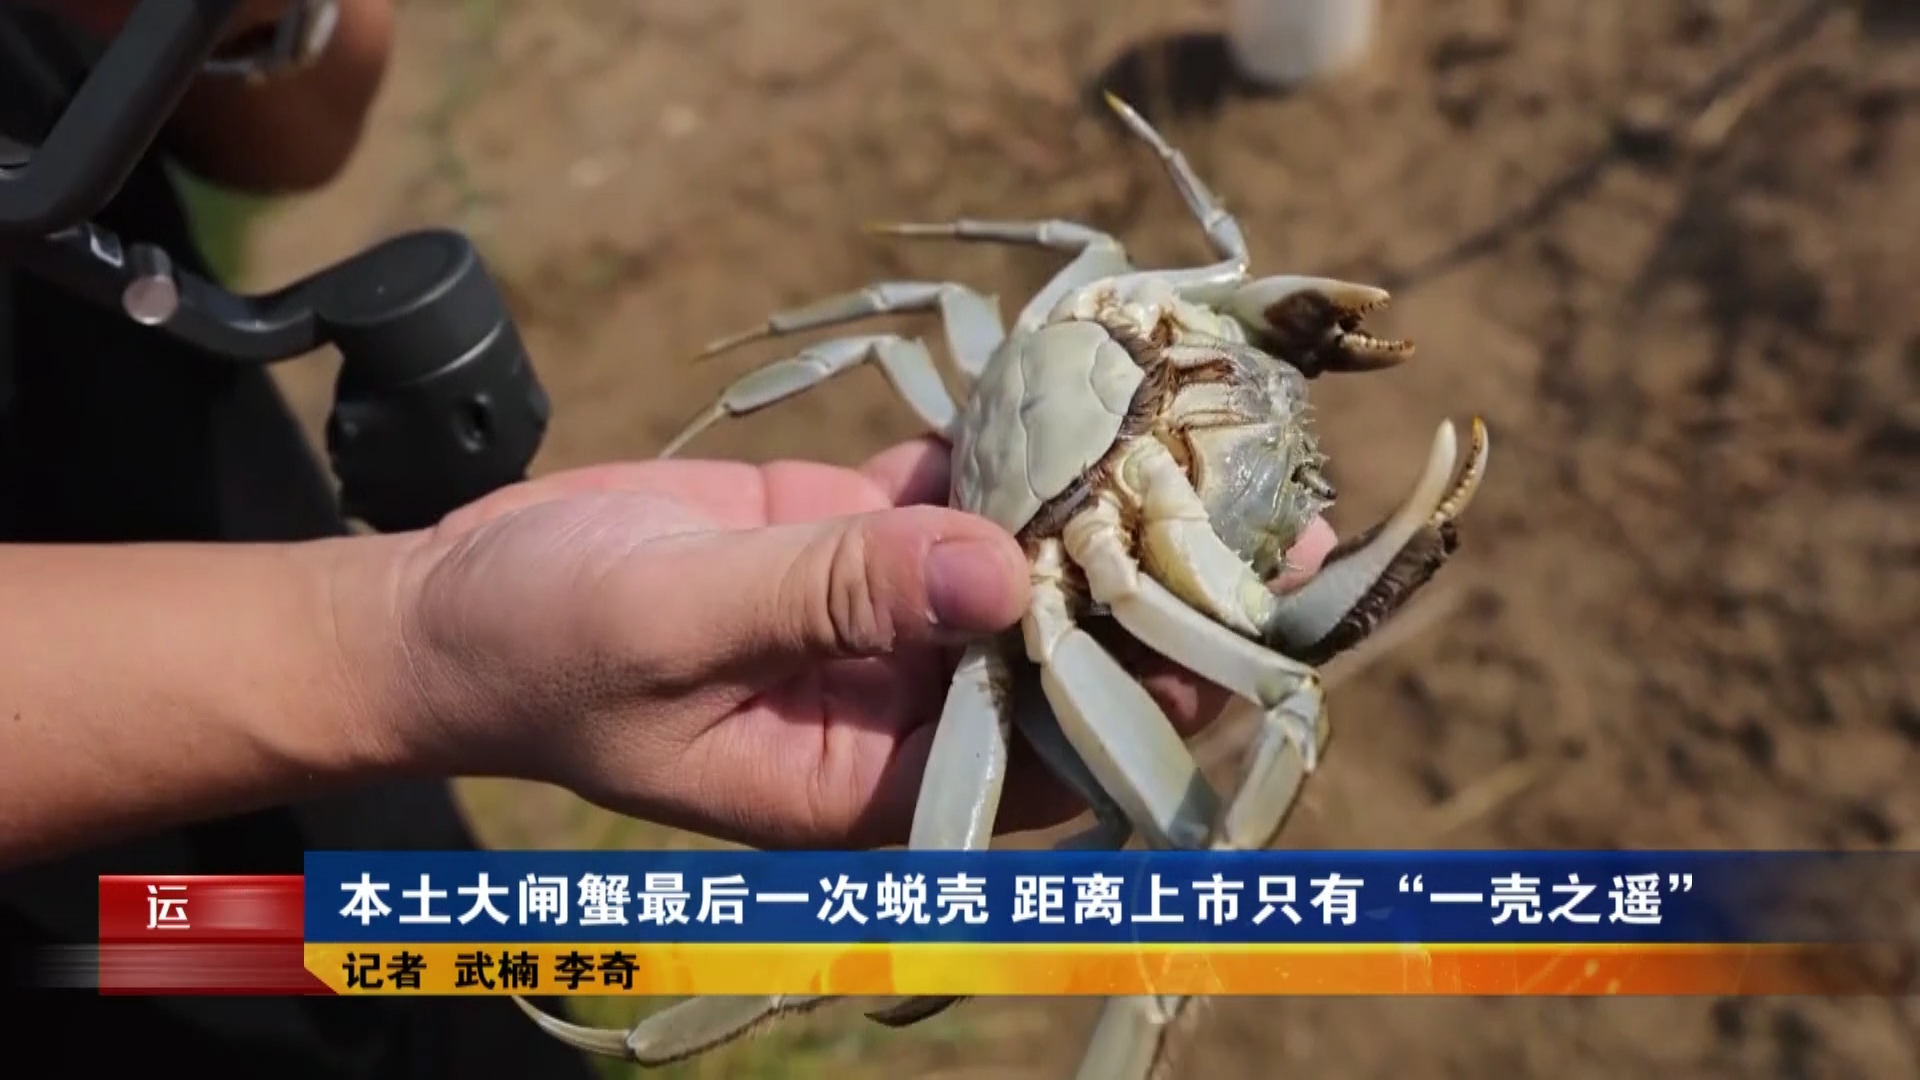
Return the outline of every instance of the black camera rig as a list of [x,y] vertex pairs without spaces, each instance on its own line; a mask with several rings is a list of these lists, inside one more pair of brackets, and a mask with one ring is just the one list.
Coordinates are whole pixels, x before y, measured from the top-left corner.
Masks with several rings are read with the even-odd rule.
[[384,532],[426,527],[454,508],[523,478],[546,430],[550,410],[506,304],[469,239],[455,231],[428,230],[401,235],[271,293],[244,296],[177,268],[167,252],[146,244],[127,244],[90,220],[118,193],[215,47],[217,36],[241,0],[141,0],[40,145],[11,152],[0,142],[0,259],[228,363],[266,365],[334,346],[343,358],[325,444],[346,514]]

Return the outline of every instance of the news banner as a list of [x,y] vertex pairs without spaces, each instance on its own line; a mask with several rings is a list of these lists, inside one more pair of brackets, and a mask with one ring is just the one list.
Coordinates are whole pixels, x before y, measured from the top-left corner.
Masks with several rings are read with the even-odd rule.
[[1605,995],[1901,994],[1914,992],[1912,899],[1920,894],[1920,856],[1596,851],[1574,853],[1268,851],[1244,853],[313,852],[299,877],[101,877],[98,989],[125,994],[1038,995]]

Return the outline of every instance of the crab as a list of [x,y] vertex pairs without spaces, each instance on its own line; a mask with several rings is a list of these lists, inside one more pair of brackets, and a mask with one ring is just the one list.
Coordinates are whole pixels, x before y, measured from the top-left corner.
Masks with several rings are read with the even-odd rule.
[[[1421,475],[1402,505],[1378,524],[1338,544],[1309,582],[1282,593],[1269,585],[1286,570],[1285,552],[1336,496],[1309,423],[1306,383],[1322,374],[1390,369],[1411,356],[1411,345],[1366,334],[1361,321],[1389,301],[1385,290],[1316,276],[1251,277],[1243,231],[1174,148],[1134,109],[1110,94],[1106,100],[1129,133],[1150,148],[1204,231],[1218,262],[1176,270],[1138,270],[1117,238],[1069,220],[877,225],[887,235],[1035,246],[1073,255],[1004,331],[996,301],[955,282],[886,282],[771,317],[763,326],[710,344],[703,357],[752,341],[902,313],[936,313],[968,394],[956,401],[923,342],[892,335],[853,336],[816,344],[737,379],[660,453],[668,458],[713,424],[773,406],[864,364],[878,367],[924,424],[952,446],[951,505],[988,518],[1018,538],[1031,559],[1032,600],[1018,631],[968,646],[951,681],[911,827],[910,849],[979,850],[990,846],[1014,731],[1092,808],[1093,827],[1058,843],[1057,849],[1119,849],[1135,837],[1158,849],[1253,850],[1272,842],[1331,734],[1317,665],[1363,639],[1433,576],[1458,544],[1455,523],[1480,485],[1489,453],[1485,425],[1475,418],[1464,464],[1453,424],[1440,424]],[[1212,787],[1173,725],[1133,675],[1086,628],[1105,618],[1150,650],[1258,706],[1262,721],[1229,797]],[[628,1031],[582,1028],[520,1004],[546,1031],[580,1049],[656,1067],[697,1055],[776,1019],[834,1001],[822,996],[696,997],[648,1017]],[[1110,998],[1077,1074],[1083,1080],[1144,1080],[1160,1068],[1186,997]],[[919,996],[873,1006],[866,1015],[892,1027],[920,1022],[962,999]]]

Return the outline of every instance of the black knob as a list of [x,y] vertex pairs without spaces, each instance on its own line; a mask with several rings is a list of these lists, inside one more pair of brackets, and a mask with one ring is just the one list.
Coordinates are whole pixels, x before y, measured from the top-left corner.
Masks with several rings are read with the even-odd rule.
[[470,242],[453,231],[427,231],[397,238],[371,250],[329,275],[315,303],[316,314],[344,358],[326,438],[333,471],[341,481],[344,512],[385,532],[427,527],[452,510],[524,477],[549,422],[550,403],[536,379],[507,306]]

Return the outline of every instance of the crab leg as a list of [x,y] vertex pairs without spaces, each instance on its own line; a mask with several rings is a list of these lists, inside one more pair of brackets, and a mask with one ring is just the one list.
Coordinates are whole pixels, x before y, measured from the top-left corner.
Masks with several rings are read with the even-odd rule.
[[990,847],[1008,761],[1010,713],[1010,676],[991,639],[968,646],[957,668],[935,734],[914,814],[908,846],[913,851],[976,851]]
[[1038,544],[1033,562],[1033,600],[1022,625],[1029,657],[1040,666],[1043,691],[1069,744],[1099,785],[1149,843],[1164,848],[1195,849],[1206,845],[1219,809],[1219,799],[1170,721],[1132,675],[1073,620],[1062,542],[1056,539]]
[[[993,641],[969,645],[958,666],[935,735],[919,794],[908,845],[911,850],[985,850],[991,843],[1008,760],[1011,699],[1010,675]],[[888,1026],[907,1026],[927,1019],[964,1000],[958,997],[908,997],[867,1013],[870,1019]]]
[[971,378],[976,377],[1005,336],[996,300],[959,283],[895,281],[878,283],[770,316],[761,326],[717,340],[707,345],[695,359],[711,358],[749,342],[833,327],[873,317],[938,311],[950,351],[959,367]]
[[[1098,694],[1071,696],[1109,679],[1105,686],[1122,700],[1133,696],[1126,691],[1139,691],[1140,699],[1131,702],[1133,720],[1146,722],[1143,730],[1154,731],[1153,719],[1170,732],[1165,716],[1145,716],[1144,709],[1158,709],[1123,670],[1098,672],[1099,661],[1083,666],[1064,649],[1055,656],[1068,667],[1048,686],[1048,696],[1060,698],[1060,704],[1049,708],[1043,698],[1022,727],[1052,768],[1076,788],[1091,780],[1093,772],[1069,742],[1055,707],[1063,710],[1083,732]],[[1188,999],[1174,997],[1134,996],[1108,999],[1075,1080],[1147,1080],[1162,1057],[1170,1025]],[[1117,850],[1124,845],[1134,827],[1112,797],[1102,792],[1090,796],[1096,820],[1092,829],[1056,844],[1054,850]],[[1191,824],[1203,819],[1215,797],[1195,766],[1182,817]],[[1078,629],[1080,647],[1100,648]],[[1103,651],[1093,656],[1109,658]]]
[[1182,996],[1128,996],[1108,999],[1103,1007],[1074,1080],[1148,1080],[1163,1063],[1171,1045],[1174,1026],[1195,999]]
[[1060,220],[1019,222],[964,220],[935,224],[902,223],[872,225],[872,231],[889,235],[1029,245],[1079,253],[1072,263],[1046,284],[1023,309],[1014,325],[1028,331],[1040,325],[1064,297],[1078,288],[1111,276],[1124,281],[1149,274],[1172,285],[1181,295],[1213,294],[1243,282],[1251,259],[1241,226],[1223,207],[1187,161],[1141,114],[1110,92],[1104,99],[1131,134],[1151,148],[1222,261],[1207,267],[1180,270],[1141,272],[1132,266],[1120,240],[1083,224]]
[[1134,829],[1124,810],[1102,786],[1066,736],[1058,717],[1046,696],[1036,668],[1026,664],[1014,677],[1013,723],[1051,773],[1088,804],[1095,822],[1088,830],[1057,843],[1054,850],[1119,850],[1128,842]]
[[1075,254],[1075,258],[1039,290],[1018,315],[1015,327],[1029,331],[1039,327],[1064,297],[1076,289],[1099,280],[1133,271],[1123,245],[1117,238],[1086,225],[1059,219],[1036,221],[990,221],[965,219],[944,223],[883,223],[870,226],[870,231],[883,235],[1034,246]]
[[[1096,823],[1088,830],[1055,844],[1055,850],[1117,850],[1125,846],[1133,827],[1122,810],[1103,789],[1067,739],[1057,716],[1035,686],[1016,685],[1015,724],[1051,770],[1089,803]],[[1162,1056],[1162,1043],[1170,1037],[1169,1028],[1189,999],[1179,997],[1127,996],[1107,1000],[1076,1075],[1076,1080],[1110,1080],[1147,1077]]]
[[877,363],[898,394],[927,426],[938,432],[946,432],[959,412],[924,343],[888,335],[856,337],[824,341],[746,374],[729,385],[714,404],[690,421],[657,456],[670,458],[694,438],[723,419],[745,416],[792,398],[863,363]]
[[[1095,822],[1088,830],[1057,841],[1052,850],[1117,850],[1126,844],[1132,826],[1069,745],[1031,670],[1010,671],[1003,656],[989,645],[977,645],[964,655],[940,725],[917,807],[910,847],[916,850],[982,850],[990,844],[1005,768],[1007,748],[1007,713],[1049,767],[1092,806]],[[959,997],[914,997],[868,1012],[869,1019],[899,1028],[921,1022],[966,999]],[[968,780],[971,775],[986,776],[986,789]]]
[[[1264,846],[1293,804],[1308,769],[1289,731],[1271,724],[1249,763],[1246,781],[1223,816],[1217,797],[1170,723],[1135,680],[1068,618],[1067,595],[1059,577],[1061,540],[1043,546],[1036,561],[1035,604],[1024,625],[1061,730],[1080,762],[1078,770],[1035,740],[1051,764],[1066,777],[1083,770],[1101,785],[1157,847]],[[1194,668],[1246,694],[1249,673],[1260,681],[1257,700],[1291,702],[1298,713],[1312,709],[1314,747],[1323,743],[1327,734],[1313,672],[1282,657],[1260,664],[1269,653],[1201,616],[1135,569],[1135,578],[1152,613],[1174,612],[1182,630],[1206,629],[1188,645],[1171,646],[1157,633],[1142,636],[1157,650]],[[1108,1000],[1077,1075],[1079,1080],[1147,1080],[1162,1061],[1176,1022],[1191,998],[1145,994]],[[1113,612],[1129,631],[1143,622],[1129,617],[1135,608],[1112,584],[1097,545],[1080,562],[1091,586],[1122,602]],[[1209,646],[1233,649],[1232,663],[1209,662],[1204,656]],[[1084,548],[1074,536],[1098,535],[1098,529],[1070,526],[1064,544]]]
[[[1153,150],[1197,221],[1201,224],[1210,245],[1222,260],[1210,266],[1177,270],[1137,271],[1128,278],[1144,280],[1150,277],[1171,287],[1180,296],[1197,299],[1244,282],[1251,259],[1240,223],[1219,202],[1180,151],[1171,146],[1142,115],[1110,91],[1104,99],[1129,131]],[[1123,277],[1121,287],[1132,283]]]

